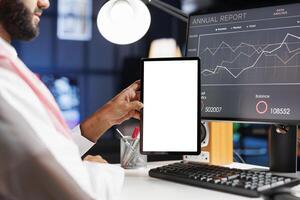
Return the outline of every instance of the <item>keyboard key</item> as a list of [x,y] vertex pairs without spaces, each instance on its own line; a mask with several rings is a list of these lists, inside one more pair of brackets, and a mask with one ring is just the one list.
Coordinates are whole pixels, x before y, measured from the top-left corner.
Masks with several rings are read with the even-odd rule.
[[268,189],[272,186],[268,184],[269,185],[264,185],[259,187],[258,190],[259,191],[263,191]]

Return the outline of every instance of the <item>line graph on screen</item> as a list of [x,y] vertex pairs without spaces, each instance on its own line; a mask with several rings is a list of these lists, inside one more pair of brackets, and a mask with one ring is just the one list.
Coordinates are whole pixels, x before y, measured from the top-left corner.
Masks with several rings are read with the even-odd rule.
[[[201,59],[201,77],[206,85],[239,85],[268,84],[272,85],[277,84],[285,85],[290,84],[299,84],[300,70],[300,27],[289,27],[284,29],[264,29],[248,31],[241,31],[200,35],[198,41],[198,55]],[[287,75],[289,78],[285,79]]]

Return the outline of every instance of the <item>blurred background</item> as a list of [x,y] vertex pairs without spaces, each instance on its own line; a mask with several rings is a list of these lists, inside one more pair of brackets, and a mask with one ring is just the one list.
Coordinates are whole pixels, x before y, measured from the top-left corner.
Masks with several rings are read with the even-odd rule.
[[[171,38],[175,40],[182,54],[184,56],[187,24],[153,7],[149,6],[152,18],[151,26],[147,34],[139,41],[133,44],[120,46],[108,42],[100,34],[96,25],[97,15],[101,7],[106,1],[102,0],[83,0],[90,2],[85,10],[79,3],[72,0],[51,1],[51,6],[43,15],[40,25],[40,36],[31,42],[24,42],[14,41],[13,44],[16,48],[20,57],[31,70],[35,72],[53,93],[71,129],[95,111],[122,90],[140,77],[140,59],[149,56],[150,47],[153,40],[164,38]],[[234,149],[248,163],[268,166],[268,125],[236,124],[234,126]],[[162,0],[165,2],[183,10],[187,14],[197,11],[205,12],[211,9],[226,8],[240,8],[264,4],[270,1],[254,0],[249,1],[227,0]],[[111,128],[87,154],[101,154],[109,163],[119,163],[120,142]],[[134,127],[139,125],[138,120],[130,120],[118,127],[127,135],[131,135]],[[176,159],[181,157],[150,156],[148,160],[159,160]],[[86,14],[80,16],[81,11]]]

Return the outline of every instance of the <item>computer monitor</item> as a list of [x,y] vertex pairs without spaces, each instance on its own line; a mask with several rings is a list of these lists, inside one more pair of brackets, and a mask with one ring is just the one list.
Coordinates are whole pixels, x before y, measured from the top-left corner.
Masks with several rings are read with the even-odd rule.
[[195,57],[196,56],[201,59],[201,116],[203,120],[212,120],[231,121],[293,124],[299,124],[300,118],[300,3],[289,4],[247,9],[242,10],[214,12],[202,14],[194,14],[190,16],[187,40],[187,56]]

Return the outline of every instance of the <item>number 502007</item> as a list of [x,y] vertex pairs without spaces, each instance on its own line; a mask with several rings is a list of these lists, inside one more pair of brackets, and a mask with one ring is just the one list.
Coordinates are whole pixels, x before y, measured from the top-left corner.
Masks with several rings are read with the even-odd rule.
[[210,113],[220,113],[222,111],[222,107],[205,107],[205,112]]

